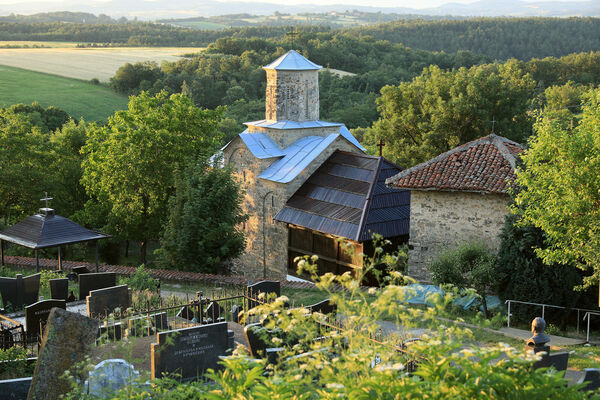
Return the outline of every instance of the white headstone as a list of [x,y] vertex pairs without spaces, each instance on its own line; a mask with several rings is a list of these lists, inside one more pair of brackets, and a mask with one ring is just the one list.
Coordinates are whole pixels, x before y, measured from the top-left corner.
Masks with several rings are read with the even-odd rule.
[[122,359],[109,359],[101,362],[94,367],[94,370],[89,372],[89,378],[86,384],[89,394],[101,397],[105,396],[118,390],[127,385],[131,385],[139,376],[139,372],[135,370],[133,366]]

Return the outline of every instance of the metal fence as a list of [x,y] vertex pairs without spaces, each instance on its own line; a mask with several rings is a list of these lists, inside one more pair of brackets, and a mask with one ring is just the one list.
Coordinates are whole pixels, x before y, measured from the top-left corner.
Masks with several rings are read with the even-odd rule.
[[[590,329],[590,315],[600,315],[598,311],[586,309],[578,308],[570,308],[561,306],[539,303],[528,302],[516,300],[506,300],[504,304],[507,304],[507,326],[510,327],[510,323],[512,314],[511,311],[511,304],[520,304],[541,307],[541,317],[545,319],[546,310],[547,308],[564,310],[568,312],[577,312],[577,321],[576,326],[577,334],[581,333],[580,332],[580,321],[585,321],[587,318],[587,327],[586,332],[587,340],[589,343]],[[583,314],[583,318],[581,317]]]

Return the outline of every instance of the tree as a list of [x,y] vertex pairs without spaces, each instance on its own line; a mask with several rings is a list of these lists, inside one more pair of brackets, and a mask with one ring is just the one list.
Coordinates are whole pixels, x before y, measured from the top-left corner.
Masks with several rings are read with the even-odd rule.
[[487,319],[488,313],[486,297],[491,291],[497,283],[498,274],[496,268],[496,256],[482,243],[472,242],[461,245],[458,249],[449,249],[443,252],[429,267],[434,283],[439,284],[452,284],[462,289],[473,288],[481,298],[484,314]]
[[522,155],[523,167],[517,169],[517,184],[522,188],[516,196],[516,206],[512,210],[521,217],[524,224],[530,224],[543,230],[546,234],[548,247],[536,249],[537,254],[546,263],[572,264],[584,270],[593,270],[593,274],[584,278],[584,285],[588,286],[598,281],[600,274],[600,185],[600,96],[600,89],[589,91],[583,106],[583,113],[579,122],[571,129],[574,117],[568,110],[550,111],[544,112],[535,125],[536,136],[530,141],[530,148]]
[[12,223],[17,218],[35,211],[40,205],[39,200],[45,191],[49,191],[49,187],[51,183],[47,173],[46,166],[49,162],[46,137],[42,133],[40,128],[33,125],[29,117],[24,114],[14,112],[10,110],[0,109],[0,215],[4,220],[5,224]]
[[218,273],[223,261],[239,256],[245,247],[245,240],[240,225],[248,218],[241,210],[243,195],[229,168],[213,168],[202,159],[189,165],[176,185],[176,193],[169,202],[170,214],[161,238],[161,264],[168,268],[183,270]]
[[527,114],[528,107],[535,84],[529,75],[524,72],[522,63],[513,60],[503,64],[489,64],[449,71],[444,71],[436,66],[427,67],[421,75],[409,82],[404,82],[397,86],[386,86],[381,91],[381,96],[378,100],[380,117],[365,136],[367,143],[373,145],[382,139],[388,144],[384,149],[384,155],[400,165],[408,167],[432,158],[459,145],[486,135],[492,131],[492,120],[496,120],[494,127],[495,132],[518,142],[524,141],[529,135],[531,128],[531,122]]
[[[112,224],[118,222],[118,226],[113,226],[118,233],[127,239],[141,241],[140,261],[145,264],[148,239],[158,238],[162,223],[166,214],[169,196],[174,192],[175,171],[183,167],[189,158],[196,157],[207,157],[215,151],[220,141],[220,134],[217,129],[223,110],[205,110],[195,107],[189,97],[179,94],[168,96],[164,91],[154,96],[144,93],[130,99],[128,110],[118,112],[110,118],[106,126],[91,124],[88,130],[88,141],[82,150],[84,155],[82,182],[89,196],[98,202],[109,204]],[[90,204],[90,209],[99,209]]]
[[[517,225],[518,217],[513,214],[507,214],[501,236],[501,243],[498,255],[497,271],[500,277],[498,287],[498,294],[504,300],[509,299],[563,306],[568,308],[577,306],[582,307],[591,306],[585,302],[589,297],[586,293],[574,290],[574,287],[582,284],[582,273],[571,265],[561,265],[557,264],[545,265],[537,255],[535,248],[546,248],[544,233],[538,228],[531,225]],[[567,323],[565,318],[562,323]]]

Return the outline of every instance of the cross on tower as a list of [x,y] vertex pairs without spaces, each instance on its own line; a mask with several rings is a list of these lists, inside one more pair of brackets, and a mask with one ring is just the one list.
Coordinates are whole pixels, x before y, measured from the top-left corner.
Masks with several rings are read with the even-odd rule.
[[493,116],[491,121],[492,123],[492,127],[491,132],[492,134],[494,133],[495,123],[498,121],[496,121],[494,116]]
[[291,37],[292,41],[292,49],[294,49],[294,42],[296,37],[299,33],[296,28],[294,31],[290,31],[285,34],[288,35]]
[[384,145],[385,147],[385,144],[382,139],[380,139],[378,144],[375,146],[379,147],[379,156],[382,157],[382,150]]
[[40,201],[45,201],[45,208],[48,209],[49,207],[48,201],[53,200],[53,198],[48,197],[48,195],[46,191],[45,193],[45,198],[40,199]]

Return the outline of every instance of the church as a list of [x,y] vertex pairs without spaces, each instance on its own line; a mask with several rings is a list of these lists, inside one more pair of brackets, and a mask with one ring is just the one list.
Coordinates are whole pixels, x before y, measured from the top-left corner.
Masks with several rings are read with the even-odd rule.
[[385,180],[399,173],[402,169],[382,157],[375,157],[365,154],[366,150],[342,123],[321,121],[319,117],[319,97],[318,74],[322,67],[310,61],[292,49],[264,68],[267,78],[265,119],[246,123],[247,129],[222,148],[223,163],[233,166],[237,178],[245,192],[243,209],[250,217],[242,226],[246,239],[246,250],[233,264],[232,273],[254,279],[273,279],[284,280],[288,274],[295,274],[294,257],[302,255],[319,255],[319,272],[343,273],[363,265],[363,253],[370,254],[372,234],[378,233],[396,245],[408,242],[409,225],[410,191],[386,187]]

